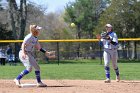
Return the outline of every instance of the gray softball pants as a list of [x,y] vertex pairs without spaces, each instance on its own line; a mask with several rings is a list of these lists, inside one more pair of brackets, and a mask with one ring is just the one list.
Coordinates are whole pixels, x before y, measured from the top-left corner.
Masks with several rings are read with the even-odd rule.
[[32,66],[35,70],[36,71],[40,71],[40,68],[33,54],[33,52],[27,51],[26,53],[27,55],[25,59],[22,58],[22,51],[20,51],[19,54],[19,58],[20,60],[29,72],[33,71],[32,70]]
[[117,69],[118,65],[117,67],[118,54],[117,49],[110,49],[112,50],[108,49],[104,49],[103,58],[104,56],[104,65],[105,67],[109,67],[110,62],[112,59],[112,65],[114,69]]

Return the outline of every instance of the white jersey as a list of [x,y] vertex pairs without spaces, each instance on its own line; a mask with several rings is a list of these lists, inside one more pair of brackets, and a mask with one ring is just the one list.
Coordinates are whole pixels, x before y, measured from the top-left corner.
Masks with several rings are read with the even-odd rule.
[[34,36],[30,33],[31,34],[27,34],[29,35],[25,36],[23,43],[25,43],[26,44],[25,49],[25,51],[33,51],[35,45],[39,43],[38,40],[38,38]]
[[[118,38],[115,32],[108,32],[108,36],[110,37],[110,40],[102,39],[100,40],[104,43],[103,44],[104,49],[117,49],[118,47]],[[116,43],[114,45],[111,43],[110,42],[112,41]]]

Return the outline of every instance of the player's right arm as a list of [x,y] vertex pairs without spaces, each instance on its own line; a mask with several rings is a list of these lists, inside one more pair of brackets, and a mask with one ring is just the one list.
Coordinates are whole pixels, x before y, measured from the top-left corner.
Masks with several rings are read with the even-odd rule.
[[25,49],[26,43],[23,42],[21,47],[22,51],[22,58],[25,59],[26,58],[26,54]]
[[22,54],[22,58],[25,59],[26,58],[26,54],[25,47],[29,45],[29,43],[31,35],[30,34],[25,37],[21,46]]

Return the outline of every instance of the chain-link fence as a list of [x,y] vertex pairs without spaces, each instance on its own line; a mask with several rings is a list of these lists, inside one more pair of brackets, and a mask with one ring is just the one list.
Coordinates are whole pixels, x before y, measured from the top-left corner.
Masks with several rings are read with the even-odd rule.
[[[85,59],[94,59],[98,58],[103,57],[103,47],[100,46],[98,42],[79,42],[81,43],[77,42],[71,43],[69,42],[65,43],[67,42],[63,42],[59,43],[59,53],[60,59],[74,59],[78,58]],[[119,59],[140,59],[140,47],[139,43],[140,43],[139,41],[133,41],[135,42],[129,41],[125,42],[127,41],[121,42],[123,41],[119,42],[118,49],[118,55]]]
[[[98,40],[90,40],[86,39],[88,40],[77,40],[79,41],[71,40],[54,40],[48,42],[44,41],[40,41],[42,42],[40,43],[42,46],[44,48],[51,51],[55,51],[56,53],[56,58],[49,60],[54,60],[60,62],[58,61],[65,60],[82,59],[103,59],[103,47],[99,45]],[[130,40],[128,41],[123,40],[119,41],[118,50],[118,55],[119,59],[130,60],[140,60],[140,41],[137,40],[137,41]],[[12,61],[14,63],[19,62],[18,56],[18,52],[20,52],[16,50],[20,50],[20,47],[17,47],[17,45],[20,46],[20,43],[17,43],[22,41],[18,41],[13,43],[12,42],[8,43],[1,42],[0,53],[0,61],[2,65],[5,65],[5,61],[11,64]],[[35,56],[37,60],[39,60],[48,61],[49,59],[42,53],[36,50],[35,52]],[[8,54],[8,51],[9,45],[12,50],[10,54]]]

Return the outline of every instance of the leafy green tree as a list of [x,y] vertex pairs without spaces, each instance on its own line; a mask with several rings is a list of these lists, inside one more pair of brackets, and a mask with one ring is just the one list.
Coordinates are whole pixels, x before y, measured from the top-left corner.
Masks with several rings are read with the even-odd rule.
[[[81,38],[92,39],[93,37],[93,31],[95,30],[93,30],[97,24],[98,23],[98,19],[103,10],[103,8],[105,4],[106,3],[102,0],[76,0],[75,2],[71,2],[67,4],[66,9],[65,15],[67,16],[64,17],[66,22],[73,23],[77,24],[76,25],[76,39],[83,39]],[[87,49],[90,49],[91,46],[92,48],[92,49],[96,49],[94,48],[94,44],[92,43],[88,45],[83,45],[79,43],[77,43],[77,48],[74,48],[77,50],[77,54],[78,58],[80,55],[79,51],[81,50],[84,51],[84,47],[83,49],[82,46],[87,46],[86,50]]]
[[107,8],[105,10],[101,16],[100,17],[98,26],[96,26],[96,31],[97,33],[102,31],[105,29],[103,29],[105,24],[107,23],[111,23],[116,31],[119,35],[119,37],[123,38],[123,37],[127,38],[125,37],[132,37],[134,38],[139,37],[139,32],[138,34],[139,28],[139,26],[138,26],[140,22],[139,21],[139,17],[140,15],[138,10],[140,9],[139,4],[140,6],[140,2],[137,2],[137,0],[124,0],[120,1],[116,0],[112,0],[111,5]]
[[[139,2],[136,0],[112,0],[109,7],[105,9],[105,11],[103,13],[100,17],[98,27],[97,25],[95,29],[96,33],[99,33],[104,30],[104,25],[107,23],[109,23],[113,25],[114,31],[116,31],[116,34],[117,32],[119,38],[135,38],[139,37],[140,33],[138,32],[140,29],[139,27],[140,23],[139,19],[140,17],[139,8],[140,10],[140,2]],[[130,44],[132,44],[131,46],[133,50],[132,57],[131,57],[132,59],[136,58],[136,45],[135,43],[137,42],[133,42]]]
[[104,3],[102,0],[76,0],[75,2],[71,2],[67,4],[66,9],[66,16],[65,18],[66,22],[75,23],[77,27],[77,37],[78,39],[85,38],[93,38],[93,30],[95,27],[97,23],[99,16],[102,11]]

